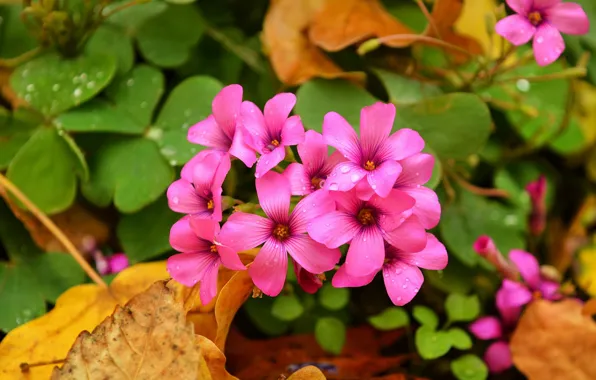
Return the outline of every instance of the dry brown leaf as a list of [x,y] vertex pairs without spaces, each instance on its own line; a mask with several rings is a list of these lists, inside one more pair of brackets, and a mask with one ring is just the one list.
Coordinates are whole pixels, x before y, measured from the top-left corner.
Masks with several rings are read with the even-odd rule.
[[290,376],[287,380],[326,380],[325,375],[317,368],[313,366],[306,366],[297,371]]
[[[399,34],[414,34],[412,30],[391,16],[378,0],[326,0],[324,4],[315,14],[309,32],[309,38],[316,45],[328,51],[338,51],[356,43],[375,37],[382,37]],[[402,47],[410,45],[412,41],[387,41],[385,45],[396,47]]]
[[333,78],[343,77],[360,82],[364,81],[364,73],[347,73],[334,63],[319,49],[310,42],[306,35],[308,29],[316,12],[327,0],[272,0],[264,21],[262,39],[264,50],[269,56],[273,67],[279,79],[286,85],[298,85],[314,77]]
[[186,321],[185,314],[182,302],[176,300],[174,291],[168,287],[166,281],[158,281],[145,291],[135,296],[123,307],[117,306],[113,314],[107,318],[90,333],[83,331],[77,338],[67,356],[63,367],[55,368],[52,374],[52,380],[99,379],[156,379],[160,378],[171,379],[197,379],[199,364],[199,347],[195,344],[194,325]]
[[18,98],[16,94],[12,89],[9,83],[9,80],[12,73],[12,69],[0,67],[0,95],[10,104],[13,109],[18,108],[16,107],[27,105],[25,101]]
[[[101,220],[93,213],[78,204],[74,204],[70,208],[60,213],[50,216],[50,218],[65,234],[74,245],[81,251],[85,251],[85,241],[92,237],[96,245],[101,245],[107,241],[109,237],[109,228],[107,224]],[[0,194],[9,206],[15,216],[22,221],[37,245],[46,252],[66,252],[66,249],[44,225],[34,216],[29,212],[17,206],[1,187]]]
[[592,316],[596,315],[596,298],[592,298],[586,302],[585,303],[582,309],[582,314],[586,315],[587,316]]
[[589,317],[582,313],[582,304],[575,300],[570,299],[555,303],[542,300],[532,302],[521,318],[510,343],[513,360],[516,367],[530,379],[543,380],[591,380],[596,379],[596,366],[594,362],[596,355],[596,323]]
[[[233,380],[237,378],[229,374],[225,368],[226,358],[223,352],[210,340],[202,336],[198,335],[196,337],[196,343],[199,347],[203,359],[211,377],[215,380]],[[200,376],[199,379],[203,379]]]

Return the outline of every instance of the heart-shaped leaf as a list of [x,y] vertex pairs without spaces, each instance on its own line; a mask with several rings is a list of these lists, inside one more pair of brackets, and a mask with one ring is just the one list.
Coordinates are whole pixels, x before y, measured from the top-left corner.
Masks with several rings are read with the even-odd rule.
[[451,362],[451,370],[455,377],[459,380],[484,380],[488,378],[489,372],[487,367],[483,360],[476,356],[471,354],[467,354]]
[[97,29],[87,43],[85,50],[92,55],[103,54],[109,53],[113,55],[117,63],[117,73],[122,74],[126,73],[133,67],[134,61],[134,48],[131,36],[126,35],[123,29],[108,24],[104,24]]
[[344,345],[346,338],[346,328],[344,323],[339,319],[332,317],[324,317],[317,320],[315,327],[315,338],[322,348],[331,353],[336,355],[340,353]]
[[294,295],[282,295],[275,298],[271,310],[272,315],[277,318],[283,321],[292,321],[300,317],[304,313],[304,308],[300,302],[300,300]]
[[480,303],[477,295],[466,296],[458,293],[452,293],[447,298],[445,302],[445,307],[448,319],[452,322],[469,322],[475,319],[480,314]]
[[439,322],[437,314],[433,310],[428,307],[420,305],[416,305],[413,310],[412,314],[415,320],[418,321],[421,325],[430,327],[432,329],[436,329]]
[[374,327],[379,330],[383,331],[396,329],[407,326],[409,323],[409,317],[407,313],[403,308],[397,307],[389,307],[379,314],[368,318],[369,323]]
[[450,338],[452,346],[458,349],[462,350],[466,350],[472,348],[472,341],[468,333],[460,328],[452,328],[447,331]]
[[423,325],[416,330],[415,337],[415,343],[418,351],[421,357],[428,360],[435,359],[444,356],[451,348],[451,341],[449,335],[445,332],[435,330],[429,326]]
[[320,302],[322,306],[330,310],[339,310],[343,308],[347,305],[349,301],[350,293],[347,288],[335,288],[329,284],[325,284],[318,293]]
[[389,95],[389,101],[397,105],[405,105],[412,104],[436,96],[441,95],[442,91],[436,86],[405,77],[392,72],[380,69],[377,69],[373,71],[380,79]]

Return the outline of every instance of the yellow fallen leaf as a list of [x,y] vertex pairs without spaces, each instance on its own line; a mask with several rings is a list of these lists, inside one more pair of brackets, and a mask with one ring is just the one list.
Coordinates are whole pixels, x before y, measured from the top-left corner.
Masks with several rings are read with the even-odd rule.
[[579,266],[576,278],[578,285],[591,296],[596,297],[596,247],[588,247],[580,250],[578,257]]
[[[224,353],[210,340],[203,336],[197,335],[196,338],[196,342],[200,350],[201,356],[211,378],[215,380],[233,380],[237,378],[229,374],[225,368],[226,359]],[[204,379],[208,380],[207,376],[204,369]],[[200,376],[199,379],[203,379]]]
[[313,366],[308,366],[302,368],[291,375],[287,380],[325,380],[326,378],[322,372],[317,368]]
[[247,271],[241,271],[236,273],[222,289],[218,298],[215,308],[215,316],[217,324],[217,333],[214,341],[218,348],[223,351],[225,347],[225,342],[232,322],[237,312],[252,292],[254,285]]
[[25,378],[19,367],[21,363],[33,363],[64,359],[77,336],[84,330],[91,331],[102,321],[111,314],[117,304],[123,304],[135,295],[143,291],[156,281],[169,278],[164,261],[145,264],[138,264],[131,267],[118,274],[107,290],[93,284],[79,285],[68,290],[59,297],[53,310],[47,314],[11,331],[0,344],[0,380],[27,379],[49,379],[52,370],[51,366],[32,367]]
[[[327,0],[315,13],[309,31],[309,38],[316,45],[328,51],[338,51],[356,43],[375,37],[382,37],[401,34],[414,34],[412,30],[393,17],[388,12],[378,0]],[[387,46],[400,47],[411,45],[411,41],[399,41],[395,40],[386,42]]]
[[316,12],[328,0],[272,0],[264,20],[262,38],[263,48],[270,59],[274,70],[279,79],[286,85],[298,85],[314,77],[332,78],[343,77],[356,81],[363,82],[365,77],[363,73],[347,73],[334,63],[318,48],[307,38],[305,34]]
[[97,380],[110,379],[115,380],[164,378],[198,379],[200,351],[195,341],[193,324],[186,321],[183,303],[175,299],[175,292],[167,286],[167,281],[157,281],[145,291],[135,296],[123,307],[117,306],[115,311],[91,332],[84,331],[78,336],[61,367],[55,367],[52,374],[52,380],[76,380],[80,379]]
[[[475,40],[481,45],[484,52],[492,58],[497,58],[501,53],[501,37],[494,32],[494,24],[496,23],[495,10],[497,6],[496,0],[464,0],[461,13],[454,25],[454,29],[458,34]],[[488,32],[490,26],[493,31],[490,36]],[[487,24],[487,18],[489,19],[492,26]]]
[[591,380],[596,379],[596,366],[593,361],[596,356],[596,324],[589,316],[582,314],[583,305],[576,300],[568,299],[560,302],[552,302],[541,300],[532,302],[523,314],[513,335],[510,345],[513,361],[516,367],[531,380],[540,380],[544,379],[555,380]]

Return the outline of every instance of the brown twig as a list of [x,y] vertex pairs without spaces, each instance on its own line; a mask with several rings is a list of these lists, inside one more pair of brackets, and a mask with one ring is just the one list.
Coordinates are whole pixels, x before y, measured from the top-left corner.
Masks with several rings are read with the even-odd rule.
[[510,196],[508,192],[504,190],[500,189],[490,188],[482,188],[474,185],[468,182],[455,173],[451,173],[452,178],[454,178],[457,183],[465,189],[475,194],[483,196],[492,197],[508,198]]
[[475,55],[464,49],[436,38],[422,35],[412,34],[396,34],[394,35],[390,35],[379,38],[378,41],[381,43],[392,41],[404,41],[421,42],[425,42],[430,44],[447,48],[458,52],[463,54],[474,59]]
[[107,285],[99,275],[83,257],[74,245],[55,223],[44,213],[16,186],[7,178],[2,174],[0,172],[0,186],[5,188],[10,193],[16,197],[56,238],[66,249],[82,268],[91,279],[99,286],[108,289]]
[[434,33],[435,33],[438,39],[442,40],[441,34],[431,14],[426,6],[422,1],[423,0],[415,0],[415,1],[427,20]]
[[30,368],[34,367],[58,364],[64,363],[66,359],[58,359],[56,360],[46,361],[31,363],[21,363],[20,365],[20,369],[22,373],[24,373],[29,372]]

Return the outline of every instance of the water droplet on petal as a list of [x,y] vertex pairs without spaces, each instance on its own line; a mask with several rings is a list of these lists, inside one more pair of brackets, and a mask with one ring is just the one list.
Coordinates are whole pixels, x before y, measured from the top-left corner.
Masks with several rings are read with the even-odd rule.
[[350,167],[348,166],[342,166],[340,170],[342,174],[343,173],[345,174],[348,173],[350,171]]
[[175,204],[179,204],[179,198],[177,197],[173,197],[172,200],[173,203]]
[[351,181],[354,183],[358,181],[359,181],[360,178],[358,174],[352,174],[351,177]]
[[330,185],[329,188],[329,189],[333,191],[337,191],[339,188],[337,183],[334,183]]

